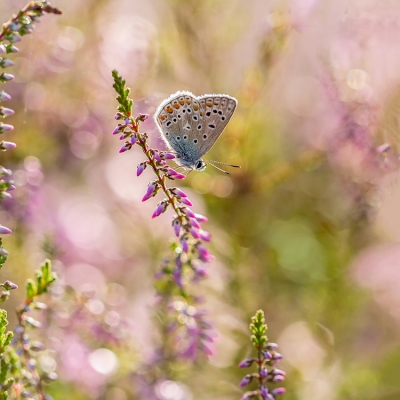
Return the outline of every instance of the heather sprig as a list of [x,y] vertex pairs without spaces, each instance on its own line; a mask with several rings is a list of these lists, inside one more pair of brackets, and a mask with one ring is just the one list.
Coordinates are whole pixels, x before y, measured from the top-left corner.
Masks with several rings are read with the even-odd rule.
[[142,201],[146,201],[162,192],[166,197],[159,202],[151,218],[157,218],[169,208],[173,210],[175,214],[172,221],[173,232],[178,239],[178,243],[174,242],[171,249],[173,256],[163,262],[157,276],[156,288],[158,292],[160,308],[165,311],[164,327],[170,340],[166,341],[171,345],[168,353],[175,352],[176,357],[196,359],[199,349],[209,355],[210,351],[204,342],[212,341],[211,337],[206,331],[211,327],[205,320],[204,311],[198,307],[199,299],[190,293],[187,287],[190,282],[196,282],[206,276],[205,264],[211,261],[212,257],[203,242],[210,242],[210,234],[201,228],[201,223],[208,221],[205,216],[196,213],[191,209],[192,203],[185,192],[176,186],[168,186],[166,182],[184,179],[185,175],[177,172],[168,165],[167,161],[175,158],[174,154],[149,147],[147,140],[149,135],[140,132],[140,123],[148,119],[148,114],[139,114],[136,118],[132,117],[133,102],[129,97],[130,89],[126,87],[126,82],[119,75],[115,69],[112,73],[114,80],[114,88],[118,95],[117,100],[119,104],[115,119],[120,121],[112,134],[120,134],[119,139],[125,141],[119,152],[122,153],[129,150],[134,146],[140,147],[147,159],[137,166],[137,177],[149,166],[156,177],[149,183]]
[[273,400],[277,397],[285,392],[285,388],[272,388],[267,386],[284,381],[285,376],[285,372],[274,366],[282,359],[282,355],[277,352],[278,345],[275,343],[269,343],[266,335],[267,327],[265,323],[264,313],[262,310],[258,310],[251,320],[250,329],[252,333],[251,340],[257,352],[257,357],[247,358],[239,364],[239,368],[246,368],[251,367],[254,363],[257,367],[257,372],[246,374],[240,383],[241,388],[256,380],[258,389],[246,392],[240,400],[254,399]]
[[41,400],[50,398],[45,396],[44,389],[44,382],[54,381],[58,376],[53,372],[47,373],[40,373],[36,365],[36,355],[45,349],[45,345],[37,341],[32,341],[30,331],[41,327],[41,323],[27,313],[32,310],[43,310],[47,308],[46,304],[38,301],[38,297],[48,292],[50,287],[57,278],[55,273],[51,271],[51,264],[49,260],[45,260],[40,271],[36,271],[34,280],[28,279],[26,287],[26,298],[24,302],[17,310],[17,314],[18,324],[14,330],[14,337],[11,343],[13,348],[7,352],[4,362],[9,364],[8,368],[9,372],[13,379],[12,388],[15,393],[19,393],[21,397],[37,398]]
[[[46,13],[61,14],[61,10],[51,6],[49,2],[45,1],[31,1],[14,16],[9,21],[4,24],[0,34],[0,55],[18,52],[19,50],[14,44],[20,42],[24,36],[32,32],[34,28],[34,23],[39,22],[41,17]],[[14,183],[10,177],[12,173],[10,170],[0,166],[0,199],[10,198],[12,194],[8,193],[14,189]],[[4,151],[16,148],[16,143],[2,140],[0,143],[0,150]],[[5,69],[14,65],[14,62],[6,57],[0,56],[0,68]],[[5,118],[14,114],[14,110],[0,105],[0,118]],[[14,79],[14,75],[4,72],[0,74],[0,82],[5,83]],[[0,134],[3,134],[14,129],[14,126],[0,122]],[[3,91],[0,91],[0,103],[11,99],[10,95]],[[0,225],[0,234],[9,234],[13,232],[10,229]]]

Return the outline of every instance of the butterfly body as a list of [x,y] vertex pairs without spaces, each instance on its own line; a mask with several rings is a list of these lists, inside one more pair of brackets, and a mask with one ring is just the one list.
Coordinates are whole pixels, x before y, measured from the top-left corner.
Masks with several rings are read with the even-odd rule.
[[153,117],[161,133],[161,136],[168,148],[176,154],[176,162],[181,166],[185,168],[201,171],[205,169],[206,165],[202,158],[212,147],[226,126],[237,106],[237,100],[231,96],[219,94],[209,94],[198,97],[187,91],[179,91],[172,95],[161,103]]

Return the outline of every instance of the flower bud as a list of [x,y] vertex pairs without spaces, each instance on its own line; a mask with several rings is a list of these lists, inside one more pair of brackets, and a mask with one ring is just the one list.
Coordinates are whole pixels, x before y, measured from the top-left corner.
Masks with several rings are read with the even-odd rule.
[[165,212],[169,204],[168,200],[166,199],[165,199],[158,203],[157,207],[152,216],[152,218],[158,217],[161,214]]
[[175,218],[172,223],[173,228],[176,236],[178,237],[180,233],[181,225],[181,224],[178,218]]
[[1,285],[8,291],[9,290],[13,290],[18,288],[18,286],[14,283],[8,280],[6,281]]
[[144,170],[145,170],[147,166],[147,162],[144,162],[140,163],[137,167],[137,176],[140,176]]
[[4,150],[13,149],[17,147],[17,145],[16,144],[12,142],[3,141],[1,142],[0,143],[0,150]]
[[12,125],[4,124],[0,122],[0,133],[1,133],[13,130],[15,128]]
[[284,388],[276,388],[271,391],[271,395],[274,397],[284,394],[286,391],[286,389]]
[[10,116],[15,114],[14,110],[4,107],[0,107],[0,117],[5,117]]
[[13,232],[10,229],[4,226],[0,225],[0,234],[10,234]]
[[128,143],[126,143],[119,149],[119,153],[122,153],[126,151],[131,149],[132,145],[131,144],[127,142]]
[[170,159],[174,159],[175,157],[176,156],[170,153],[165,152],[161,152],[160,154],[161,158],[165,160]]
[[253,375],[252,374],[248,374],[241,380],[243,381],[241,381],[239,386],[242,387],[243,387],[251,383],[253,379]]
[[179,199],[180,202],[188,206],[192,206],[193,205],[191,201],[186,197],[183,197]]
[[14,65],[14,62],[8,59],[4,58],[0,58],[0,66],[1,68],[5,68],[10,67]]
[[1,75],[0,73],[0,80],[1,82],[5,82],[10,81],[14,79],[14,76],[11,74],[6,73],[2,73]]
[[251,366],[252,366],[252,365],[255,360],[254,358],[248,358],[244,360],[239,364],[239,368],[247,368]]
[[156,195],[158,190],[159,184],[154,181],[153,181],[149,183],[146,193],[142,199],[142,203],[143,202]]
[[1,91],[0,94],[0,101],[7,101],[11,100],[11,96],[7,93],[3,91]]

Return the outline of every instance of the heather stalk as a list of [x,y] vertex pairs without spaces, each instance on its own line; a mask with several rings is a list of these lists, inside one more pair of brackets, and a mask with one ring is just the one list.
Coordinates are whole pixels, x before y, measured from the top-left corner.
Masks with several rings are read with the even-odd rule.
[[273,400],[285,392],[285,388],[271,388],[271,385],[284,381],[285,376],[285,372],[274,366],[282,359],[282,355],[277,352],[278,346],[276,343],[267,343],[268,339],[266,335],[267,326],[265,323],[264,312],[259,309],[252,318],[250,326],[251,336],[251,340],[258,356],[244,359],[239,365],[239,368],[246,368],[251,367],[254,363],[257,367],[257,372],[246,374],[239,385],[242,387],[246,386],[255,381],[257,387],[255,390],[246,392],[240,400],[247,400],[252,399]]
[[141,175],[146,168],[150,168],[154,174],[154,179],[150,181],[142,201],[146,201],[160,193],[165,196],[157,205],[151,218],[156,218],[169,209],[173,210],[172,227],[173,234],[179,239],[171,245],[172,256],[163,261],[156,275],[156,288],[159,299],[159,319],[162,325],[164,344],[159,351],[163,354],[156,359],[174,361],[180,359],[187,359],[196,360],[201,352],[209,355],[210,351],[205,342],[211,342],[212,338],[207,332],[211,327],[205,319],[205,312],[199,308],[200,299],[191,292],[190,284],[198,281],[206,276],[205,264],[211,261],[212,257],[205,245],[210,239],[210,234],[202,228],[201,223],[206,222],[207,218],[191,210],[192,202],[183,190],[175,186],[169,186],[168,182],[185,179],[185,175],[177,172],[166,162],[175,158],[175,154],[151,148],[148,143],[148,134],[140,131],[140,124],[147,120],[149,115],[140,113],[136,118],[132,116],[133,101],[129,97],[130,89],[126,87],[126,82],[119,76],[117,71],[113,71],[114,87],[118,95],[117,100],[119,104],[117,113],[114,118],[120,122],[112,133],[125,142],[118,152],[123,153],[131,149],[135,146],[141,149],[146,159],[137,166],[137,176]]

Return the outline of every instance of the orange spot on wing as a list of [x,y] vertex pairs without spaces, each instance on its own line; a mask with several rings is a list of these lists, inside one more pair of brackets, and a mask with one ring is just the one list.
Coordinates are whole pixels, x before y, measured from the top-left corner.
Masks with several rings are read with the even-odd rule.
[[207,101],[207,103],[206,103],[208,107],[212,107],[213,104],[212,101]]
[[183,100],[179,100],[180,105],[182,105],[182,107],[185,103],[185,101]]
[[161,117],[160,115],[160,120],[163,121],[167,118],[166,115],[162,115]]
[[181,106],[177,103],[174,103],[173,106],[175,109],[179,109],[180,107]]
[[173,111],[172,107],[168,106],[166,109],[166,110],[168,113],[172,113]]
[[191,104],[191,99],[189,98],[187,98],[186,101],[187,104]]
[[203,116],[203,112],[201,110],[200,112],[200,116]]
[[195,105],[194,103],[193,108],[196,112],[199,108],[200,107],[196,104]]

